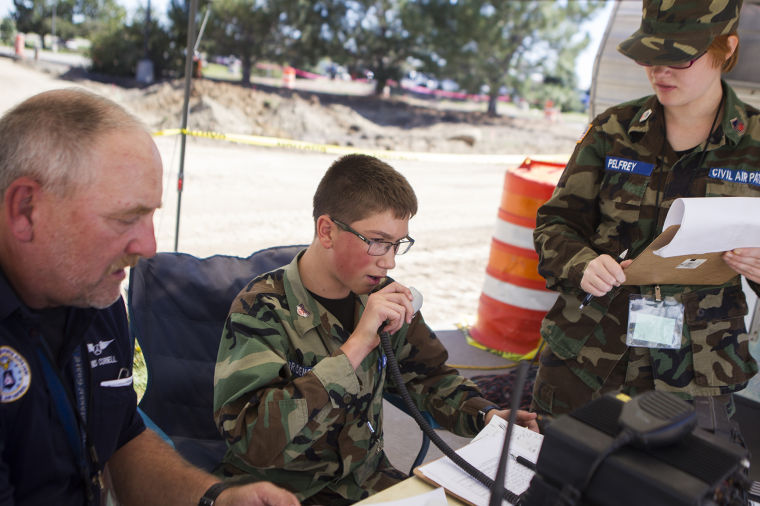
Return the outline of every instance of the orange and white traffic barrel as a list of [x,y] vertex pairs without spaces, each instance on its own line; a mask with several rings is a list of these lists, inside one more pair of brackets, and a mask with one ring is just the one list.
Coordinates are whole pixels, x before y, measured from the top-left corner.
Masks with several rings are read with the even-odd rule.
[[295,68],[288,66],[284,67],[282,72],[283,74],[283,87],[290,89],[293,89],[295,84]]
[[477,321],[470,330],[471,337],[478,343],[492,350],[503,352],[512,358],[531,356],[536,352],[540,338],[540,328],[542,320],[557,298],[556,293],[546,289],[544,279],[538,272],[538,256],[534,248],[533,236],[538,208],[550,198],[566,164],[527,159],[517,168],[508,170],[505,176],[503,193],[498,215],[496,230],[492,242],[483,290],[479,300]]

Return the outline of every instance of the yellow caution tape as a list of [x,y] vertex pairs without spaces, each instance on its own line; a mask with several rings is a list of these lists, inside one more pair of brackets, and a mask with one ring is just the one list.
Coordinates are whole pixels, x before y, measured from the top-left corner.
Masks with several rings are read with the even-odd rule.
[[250,135],[236,134],[229,134],[206,131],[196,131],[185,129],[167,129],[154,132],[154,136],[186,135],[264,147],[295,149],[340,155],[354,153],[360,153],[375,156],[379,158],[424,161],[450,161],[454,159],[461,162],[492,164],[519,165],[526,157],[548,161],[566,162],[569,158],[569,154],[543,154],[535,155],[513,154],[465,154],[443,153],[415,152],[363,149],[355,147],[313,143],[288,139]]

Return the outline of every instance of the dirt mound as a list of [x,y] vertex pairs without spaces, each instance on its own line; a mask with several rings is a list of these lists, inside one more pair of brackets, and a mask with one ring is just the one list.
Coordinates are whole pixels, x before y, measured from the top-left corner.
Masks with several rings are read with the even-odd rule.
[[[489,117],[484,112],[485,104],[445,101],[406,94],[380,98],[371,95],[372,83],[297,79],[294,90],[281,88],[278,79],[257,78],[252,88],[235,83],[198,79],[193,81],[189,107],[188,127],[193,130],[274,137],[376,150],[411,151],[480,154],[570,154],[586,123],[584,116],[564,116],[557,122],[548,121],[539,110],[527,111],[500,105],[501,117]],[[83,86],[114,100],[139,116],[153,129],[175,129],[181,126],[184,80],[166,81],[143,88],[116,82],[73,68],[61,75],[59,66],[49,69],[37,61],[24,65],[6,65],[4,71],[24,74],[23,79],[36,82],[47,72],[78,86]],[[8,107],[25,96],[26,86],[11,87],[0,102]],[[57,87],[61,83],[50,82],[42,87]]]
[[[285,138],[317,143],[385,150],[466,153],[570,153],[583,127],[583,121],[550,123],[537,113],[532,115],[489,117],[482,112],[454,110],[434,100],[427,101],[401,96],[386,98],[321,93],[284,89],[266,86],[244,87],[238,84],[201,79],[194,81],[189,104],[188,128],[195,130]],[[180,127],[185,84],[181,81],[159,83],[144,89],[118,89],[119,99],[154,129],[166,129]]]

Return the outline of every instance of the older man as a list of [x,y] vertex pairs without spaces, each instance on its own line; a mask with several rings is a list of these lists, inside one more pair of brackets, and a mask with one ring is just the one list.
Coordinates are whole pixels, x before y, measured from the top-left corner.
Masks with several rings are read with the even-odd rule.
[[0,120],[0,327],[0,504],[99,505],[110,489],[121,504],[282,505],[298,504],[295,496],[265,481],[229,488],[215,477],[189,465],[153,432],[146,429],[136,411],[136,399],[132,384],[132,356],[124,304],[119,291],[127,267],[156,252],[152,219],[162,197],[162,166],[158,150],[143,125],[116,104],[91,93],[74,90],[59,90],[36,95],[7,112]]

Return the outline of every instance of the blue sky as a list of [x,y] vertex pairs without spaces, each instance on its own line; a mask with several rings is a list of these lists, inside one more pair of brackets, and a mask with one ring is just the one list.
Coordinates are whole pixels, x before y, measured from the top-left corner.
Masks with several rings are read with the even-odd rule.
[[[595,55],[602,36],[614,2],[607,2],[605,8],[600,12],[596,18],[588,22],[582,29],[589,31],[592,37],[592,41],[586,51],[580,55],[576,67],[579,80],[579,87],[583,89],[589,88]],[[125,6],[130,13],[134,12],[139,6],[144,6],[148,0],[122,0],[120,3]],[[13,4],[12,0],[0,0],[0,17],[4,17],[9,14],[12,9]],[[157,12],[164,12],[167,4],[167,0],[151,0],[151,8]]]

